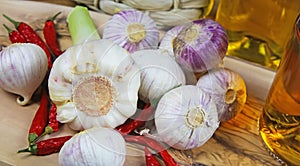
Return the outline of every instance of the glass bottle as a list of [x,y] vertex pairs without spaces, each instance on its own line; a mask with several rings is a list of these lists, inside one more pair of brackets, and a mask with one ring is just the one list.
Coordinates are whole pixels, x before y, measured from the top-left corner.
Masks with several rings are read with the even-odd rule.
[[267,98],[262,114],[259,121],[259,128],[261,137],[272,155],[283,165],[300,165],[300,15],[299,15],[294,26],[288,43],[285,48],[283,56]]

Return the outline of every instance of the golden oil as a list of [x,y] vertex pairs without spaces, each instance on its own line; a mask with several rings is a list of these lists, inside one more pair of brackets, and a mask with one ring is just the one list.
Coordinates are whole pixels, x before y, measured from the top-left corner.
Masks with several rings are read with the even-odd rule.
[[219,23],[226,29],[229,37],[229,45],[227,55],[236,56],[265,66],[271,68],[276,69],[279,65],[282,54],[290,32],[300,9],[300,0],[220,0],[219,3],[215,20]]

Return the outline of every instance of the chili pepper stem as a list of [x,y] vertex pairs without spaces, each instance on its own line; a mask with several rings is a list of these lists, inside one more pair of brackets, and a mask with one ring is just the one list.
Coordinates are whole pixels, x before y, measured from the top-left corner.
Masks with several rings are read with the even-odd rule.
[[17,153],[30,152],[31,152],[30,148],[27,148],[19,150],[18,149]]
[[51,21],[54,21],[58,15],[59,15],[63,12],[60,11],[59,12],[55,14],[52,18],[48,19]]
[[3,25],[8,32],[9,33],[11,33],[13,30],[9,28],[6,24],[3,24]]
[[19,25],[21,23],[19,22],[18,22],[7,16],[8,15],[3,14],[3,18],[4,17],[14,25],[16,29]]
[[45,130],[41,135],[37,137],[31,142],[30,141],[30,145],[36,144],[36,142],[46,135],[49,134],[51,134],[53,131],[52,127],[48,126],[47,127],[46,125]]

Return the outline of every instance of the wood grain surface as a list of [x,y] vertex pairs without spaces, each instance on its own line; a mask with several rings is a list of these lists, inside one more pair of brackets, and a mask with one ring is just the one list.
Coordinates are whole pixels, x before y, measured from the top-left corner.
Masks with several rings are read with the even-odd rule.
[[[182,165],[215,165],[236,166],[259,165],[279,165],[268,153],[261,141],[258,132],[257,121],[262,109],[263,101],[248,94],[247,102],[242,112],[235,118],[227,122],[222,123],[213,136],[206,144],[196,149],[184,151],[180,151],[172,149],[168,150],[175,159]],[[38,95],[36,95],[32,103],[28,106],[23,107],[16,104],[16,95],[11,94],[0,90],[0,131],[1,135],[0,140],[0,165],[13,165],[22,166],[33,165],[54,166],[58,165],[58,154],[46,156],[34,156],[27,154],[17,154],[16,151],[27,146],[27,132],[35,111],[38,107]],[[65,6],[40,2],[24,1],[8,1],[4,0],[0,1],[1,10],[1,14],[4,13],[18,20],[26,22],[33,26],[36,31],[41,35],[41,29],[45,20],[59,11],[62,11],[57,20],[57,27],[62,49],[66,49],[71,46],[71,42],[66,22],[66,16],[72,8],[66,6],[72,6],[72,3]],[[125,165],[145,165],[142,148],[134,145],[128,144],[128,149],[130,153],[126,159]],[[103,26],[110,16],[98,13],[91,12],[92,17],[101,34]],[[7,33],[4,28],[0,28],[0,44],[4,47],[11,44],[8,39]],[[54,137],[60,135],[67,135],[75,133],[66,126],[63,126],[60,131],[48,137]],[[0,22],[11,26],[2,16]]]

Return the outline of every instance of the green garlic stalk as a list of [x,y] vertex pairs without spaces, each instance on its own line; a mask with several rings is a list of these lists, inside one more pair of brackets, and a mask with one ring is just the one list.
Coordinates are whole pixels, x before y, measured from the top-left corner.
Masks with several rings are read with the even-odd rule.
[[100,39],[100,36],[92,19],[87,8],[82,6],[77,6],[79,5],[75,6],[69,14],[67,18],[67,22],[73,45],[79,44],[87,41]]

